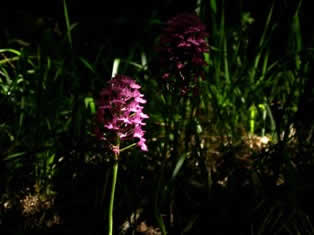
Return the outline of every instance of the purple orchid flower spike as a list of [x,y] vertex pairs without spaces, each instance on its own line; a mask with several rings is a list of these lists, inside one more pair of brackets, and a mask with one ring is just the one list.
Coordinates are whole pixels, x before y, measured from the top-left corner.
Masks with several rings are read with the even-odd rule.
[[[136,138],[138,140],[137,144],[143,152],[148,150],[144,136],[145,131],[143,131],[141,127],[145,125],[144,120],[150,117],[144,113],[142,104],[146,103],[144,96],[139,90],[142,87],[136,83],[132,78],[122,75],[117,75],[108,82],[108,86],[100,92],[100,96],[97,102],[97,113],[96,118],[98,123],[103,129],[113,133],[119,137],[120,141]],[[108,139],[98,126],[95,132],[97,137],[101,140],[105,140],[112,143],[113,141]],[[112,145],[112,151],[116,153],[119,149]]]
[[195,14],[183,13],[171,18],[167,23],[160,38],[159,50],[163,67],[166,68],[161,77],[167,81],[171,82],[171,78],[176,80],[175,84],[180,86],[183,90],[187,88],[195,81],[192,80],[202,75],[201,69],[206,63],[204,59],[204,53],[209,51],[209,47],[206,39],[208,36],[205,25],[201,21],[199,17]]

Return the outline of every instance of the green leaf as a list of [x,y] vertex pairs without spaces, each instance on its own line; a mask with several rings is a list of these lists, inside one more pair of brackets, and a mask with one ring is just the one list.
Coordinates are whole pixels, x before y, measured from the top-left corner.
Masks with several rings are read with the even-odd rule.
[[217,11],[216,0],[210,0],[210,7],[214,14],[216,14]]
[[6,48],[8,49],[0,49],[0,53],[10,52],[17,55],[17,56],[21,56],[21,52],[18,51],[14,49]]
[[87,60],[82,57],[79,57],[80,61],[87,67],[85,68],[88,68],[91,72],[96,73],[95,69],[93,67]]
[[66,0],[63,1],[64,11],[65,20],[67,31],[67,35],[70,46],[72,49],[72,42],[71,29],[74,27],[72,26],[71,28],[71,26],[68,13],[66,2]]
[[24,155],[26,152],[18,152],[20,153],[15,153],[8,156],[4,158],[5,161],[12,160],[19,157]]
[[93,114],[96,112],[96,108],[95,103],[93,97],[85,97],[84,101],[85,105],[85,108],[88,108],[89,107],[91,111],[92,115]]
[[171,177],[171,181],[173,181],[175,179],[183,165],[184,162],[186,158],[186,153],[185,153],[183,154],[182,154],[176,164],[175,169],[174,169]]
[[118,72],[118,70],[120,63],[120,58],[115,58],[113,64],[112,73],[112,77],[116,76]]

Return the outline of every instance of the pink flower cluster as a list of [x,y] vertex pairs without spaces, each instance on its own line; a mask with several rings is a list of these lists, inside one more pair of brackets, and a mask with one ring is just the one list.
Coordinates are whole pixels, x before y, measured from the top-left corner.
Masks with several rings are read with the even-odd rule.
[[160,38],[160,45],[159,50],[161,54],[162,61],[169,69],[163,74],[163,78],[168,78],[172,76],[178,77],[185,81],[185,86],[190,78],[187,75],[194,77],[194,78],[199,76],[201,66],[206,65],[203,54],[209,50],[208,44],[205,39],[209,35],[206,31],[205,25],[203,25],[199,17],[193,14],[184,13],[176,16],[169,20]]
[[[146,103],[146,102],[139,90],[141,86],[136,83],[132,78],[122,75],[117,75],[108,82],[108,87],[103,89],[100,93],[100,97],[97,103],[97,121],[103,129],[113,133],[120,138],[121,141],[134,138],[138,139],[137,145],[141,148],[142,151],[147,151],[146,139],[144,137],[144,132],[141,127],[146,124],[142,121],[148,117],[148,115],[144,114],[142,104]],[[96,128],[96,134],[99,139],[111,141],[100,128]],[[113,144],[112,149],[115,153],[120,151]]]

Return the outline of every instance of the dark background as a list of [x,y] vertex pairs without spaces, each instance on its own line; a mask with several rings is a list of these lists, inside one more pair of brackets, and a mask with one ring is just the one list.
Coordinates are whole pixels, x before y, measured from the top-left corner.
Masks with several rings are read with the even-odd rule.
[[[136,43],[141,42],[149,45],[154,37],[154,32],[158,33],[159,27],[155,26],[153,20],[157,19],[163,22],[177,13],[187,11],[193,11],[196,7],[196,0],[187,1],[175,0],[145,1],[127,1],[123,0],[107,1],[88,1],[68,0],[67,3],[71,23],[79,22],[77,29],[73,33],[78,34],[80,39],[79,47],[89,42],[94,44],[110,42],[114,47],[127,48]],[[63,1],[5,1],[1,4],[0,25],[1,28],[0,47],[4,47],[8,38],[22,38],[34,42],[39,41],[42,31],[50,27],[54,27],[57,22],[62,31],[65,27],[64,21]],[[252,44],[254,44],[254,38],[259,38],[264,26],[266,17],[272,4],[273,0],[261,1],[256,1],[244,0],[240,1],[226,0],[224,4],[226,20],[226,25],[234,26],[239,25],[241,12],[246,11],[251,12],[251,16],[255,19],[254,28],[251,33]],[[274,22],[278,22],[278,28],[274,36],[273,44],[273,48],[279,56],[283,53],[290,25],[289,24],[299,1],[291,1],[281,0],[274,3]],[[301,9],[301,25],[304,37],[305,44],[309,44],[313,39],[313,26],[312,28],[313,17],[311,12],[310,1],[303,1]]]

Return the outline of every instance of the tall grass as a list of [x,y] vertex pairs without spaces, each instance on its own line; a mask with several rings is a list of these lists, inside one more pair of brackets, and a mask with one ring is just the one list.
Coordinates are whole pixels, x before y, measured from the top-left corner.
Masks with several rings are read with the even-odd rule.
[[[276,20],[277,1],[268,6],[263,27],[255,27],[255,15],[242,9],[236,14],[239,24],[229,25],[230,19],[227,11],[228,1],[200,0],[196,9],[201,19],[206,23],[209,37],[210,52],[204,54],[207,64],[204,68],[204,79],[198,79],[199,92],[185,96],[169,92],[162,82],[156,51],[137,42],[123,57],[107,53],[105,46],[87,58],[79,53],[79,40],[71,33],[81,25],[71,23],[69,7],[64,0],[64,30],[56,51],[61,51],[62,55],[52,55],[44,44],[20,48],[0,48],[0,103],[2,110],[0,117],[0,167],[9,175],[1,180],[3,194],[11,194],[27,187],[36,185],[34,190],[46,197],[59,195],[69,206],[65,210],[82,206],[92,218],[93,232],[103,231],[103,226],[108,219],[114,219],[118,225],[112,229],[113,233],[135,233],[136,227],[142,221],[164,234],[200,234],[205,227],[212,234],[225,234],[231,226],[234,234],[313,234],[313,217],[307,203],[303,204],[297,198],[313,194],[313,188],[308,179],[313,175],[310,170],[313,165],[311,128],[305,129],[303,122],[312,125],[312,120],[305,120],[300,113],[310,107],[311,101],[305,102],[311,93],[308,87],[312,75],[313,49],[304,47],[302,31],[302,0],[297,6],[289,23],[290,27],[285,54],[277,56],[273,48],[274,36],[283,24]],[[141,86],[148,101],[145,111],[150,117],[145,129],[150,152],[142,154],[133,149],[120,160],[120,181],[117,185],[116,203],[117,213],[111,218],[103,213],[108,206],[109,196],[108,178],[113,161],[103,156],[108,150],[95,140],[93,132],[96,108],[94,99],[105,82],[118,73],[119,66],[119,73],[132,75]],[[154,15],[155,28],[162,29],[161,19]],[[257,142],[263,136],[269,141],[268,145]],[[252,42],[252,30],[258,37],[257,43]]]

